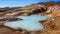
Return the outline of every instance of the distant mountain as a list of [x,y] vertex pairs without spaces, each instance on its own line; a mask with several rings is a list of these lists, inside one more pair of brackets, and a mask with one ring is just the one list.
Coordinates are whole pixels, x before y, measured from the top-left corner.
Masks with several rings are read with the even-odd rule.
[[17,9],[22,7],[3,7],[5,8],[0,8],[0,12],[5,12],[5,11]]
[[4,8],[15,9],[21,8],[23,7],[4,7]]

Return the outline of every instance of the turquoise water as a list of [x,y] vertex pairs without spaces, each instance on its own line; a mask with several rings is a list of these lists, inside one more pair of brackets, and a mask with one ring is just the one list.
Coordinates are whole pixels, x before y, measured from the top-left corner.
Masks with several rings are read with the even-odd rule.
[[43,25],[40,23],[39,22],[39,21],[46,20],[47,20],[47,16],[36,15],[33,15],[29,16],[19,16],[15,18],[22,18],[24,20],[20,21],[15,21],[7,22],[3,25],[16,29],[19,28],[24,29],[28,31],[36,31],[44,29]]

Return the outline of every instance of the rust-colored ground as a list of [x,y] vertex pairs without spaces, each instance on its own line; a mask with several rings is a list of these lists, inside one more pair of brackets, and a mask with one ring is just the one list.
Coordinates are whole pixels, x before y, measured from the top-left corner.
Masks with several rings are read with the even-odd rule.
[[[46,12],[42,13],[43,15],[45,15],[49,17],[49,19],[47,21],[43,22],[43,25],[44,25],[45,29],[43,31],[39,31],[34,33],[34,34],[60,34],[60,8],[59,8],[60,6],[57,6],[57,3],[56,3],[56,6],[49,6],[49,7],[47,7],[48,8]],[[25,32],[17,31],[2,25],[1,25],[2,23],[0,22],[0,34],[28,34],[28,33],[24,33]],[[15,17],[10,14],[16,13],[15,15],[18,15],[18,13],[20,14],[21,13],[19,10],[17,13],[16,12],[12,12],[12,13],[9,12],[6,13],[6,12],[3,13],[4,14],[0,13],[1,16],[2,17],[2,15],[5,15],[3,17],[5,16],[9,18]],[[26,7],[25,7],[26,10],[23,11],[28,11],[29,12],[31,9],[34,9],[35,10],[35,7],[30,7],[30,8],[28,8],[29,6],[27,6],[27,10]],[[35,4],[32,5],[35,6]],[[28,13],[25,13],[23,15]],[[43,5],[44,3],[42,3]],[[52,3],[53,5],[54,3]],[[58,3],[60,5],[60,3]],[[8,13],[9,15],[7,15]],[[44,8],[45,8],[45,5]],[[7,16],[10,16],[10,17]],[[50,9],[50,8],[52,8]],[[47,4],[48,4],[48,3]],[[50,4],[51,5],[51,4]],[[12,16],[12,17],[11,17]]]

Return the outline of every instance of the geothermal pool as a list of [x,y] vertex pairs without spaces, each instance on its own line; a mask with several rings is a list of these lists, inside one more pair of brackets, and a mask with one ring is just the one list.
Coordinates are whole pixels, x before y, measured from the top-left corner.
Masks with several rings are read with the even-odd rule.
[[20,18],[24,20],[19,21],[15,21],[7,22],[3,25],[16,29],[20,28],[28,31],[36,31],[44,29],[44,27],[39,21],[47,20],[48,17],[46,16],[36,15],[33,15],[29,16],[19,16],[15,18]]

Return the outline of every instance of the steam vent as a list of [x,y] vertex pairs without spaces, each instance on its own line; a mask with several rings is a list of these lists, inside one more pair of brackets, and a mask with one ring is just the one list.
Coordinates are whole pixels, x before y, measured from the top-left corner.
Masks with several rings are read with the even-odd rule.
[[60,2],[43,2],[35,4],[34,4],[20,8],[11,10],[12,9],[10,9],[6,11],[4,9],[3,13],[1,10],[0,15],[0,34],[60,34]]

